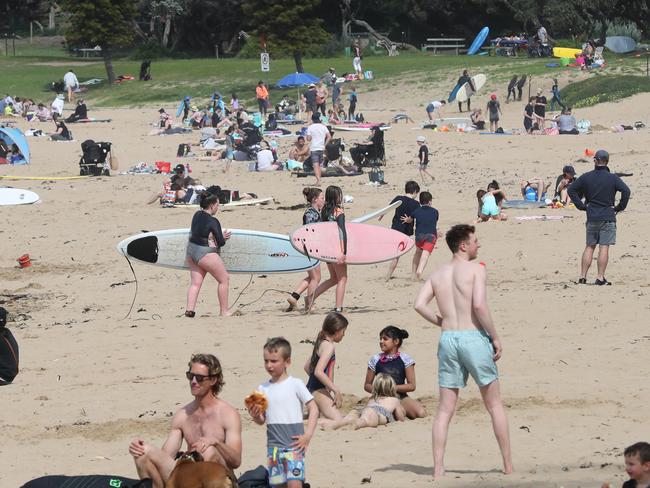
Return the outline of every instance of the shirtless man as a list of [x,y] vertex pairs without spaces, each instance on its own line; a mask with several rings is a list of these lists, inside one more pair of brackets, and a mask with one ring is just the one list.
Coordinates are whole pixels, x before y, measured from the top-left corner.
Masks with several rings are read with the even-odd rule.
[[140,479],[152,478],[154,488],[163,488],[175,465],[175,457],[185,439],[187,450],[200,452],[206,461],[218,462],[230,469],[238,468],[241,463],[242,442],[241,437],[241,419],[237,410],[217,396],[223,385],[222,369],[218,359],[210,354],[197,354],[192,356],[186,376],[190,382],[191,393],[195,399],[176,412],[172,420],[171,431],[161,449],[146,443],[141,439],[134,439],[129,446],[129,453],[133,456]]
[[[449,425],[456,408],[460,388],[465,387],[469,373],[478,385],[486,408],[491,417],[494,431],[503,458],[504,474],[510,474],[513,470],[510,448],[509,429],[505,410],[501,400],[498,373],[495,362],[502,356],[502,345],[491,317],[486,298],[486,267],[472,261],[477,257],[480,245],[473,225],[455,225],[446,233],[446,241],[453,254],[451,262],[435,270],[425,283],[416,298],[414,308],[424,318],[442,329],[438,350],[440,399],[437,413],[433,426],[434,478],[445,476],[444,453]],[[435,296],[440,314],[435,313],[428,305]]]

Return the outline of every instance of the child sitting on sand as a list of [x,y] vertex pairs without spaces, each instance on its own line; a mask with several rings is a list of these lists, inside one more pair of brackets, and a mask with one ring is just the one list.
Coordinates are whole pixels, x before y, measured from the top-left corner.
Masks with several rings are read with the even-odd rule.
[[406,416],[410,419],[426,417],[426,412],[422,404],[417,400],[408,396],[408,392],[412,392],[416,390],[415,362],[409,355],[400,351],[404,339],[409,337],[408,332],[393,325],[389,325],[381,330],[379,334],[379,344],[381,352],[371,357],[369,361],[364,384],[364,390],[371,394],[373,384],[377,375],[386,374],[394,379],[396,386],[396,392],[405,411]]
[[372,382],[372,396],[366,407],[360,413],[356,410],[351,411],[346,417],[338,421],[326,421],[322,422],[323,428],[337,429],[346,425],[354,424],[355,430],[365,427],[376,427],[396,421],[405,421],[405,411],[396,395],[396,387],[395,382],[391,376],[382,373],[377,375]]
[[[630,478],[629,480],[623,483],[622,488],[650,488],[650,444],[646,442],[638,442],[626,448],[624,454],[626,471]],[[609,483],[604,483],[601,488],[613,488]]]
[[325,318],[322,328],[317,337],[310,357],[305,364],[304,369],[309,376],[307,388],[312,394],[322,416],[328,419],[338,421],[343,418],[339,410],[342,404],[342,395],[340,389],[333,383],[334,369],[336,356],[334,344],[340,342],[345,335],[348,321],[343,315],[337,312],[330,312]]
[[488,186],[488,191],[482,190],[478,190],[476,195],[478,200],[478,218],[475,223],[485,222],[490,220],[503,221],[507,221],[507,215],[502,212],[496,200],[497,195],[503,200],[507,200],[507,198],[502,190],[498,189],[492,189]]

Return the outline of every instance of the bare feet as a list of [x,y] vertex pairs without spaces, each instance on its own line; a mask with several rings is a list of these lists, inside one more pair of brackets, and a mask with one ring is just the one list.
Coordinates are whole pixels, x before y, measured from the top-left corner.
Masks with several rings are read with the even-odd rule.
[[292,296],[287,297],[287,301],[289,304],[288,308],[284,311],[289,312],[290,312],[297,309],[298,300]]
[[357,420],[354,425],[354,430],[358,430],[364,427],[367,427],[367,423],[365,419],[360,418],[360,419]]
[[512,474],[514,471],[512,464],[507,464],[505,465],[504,466],[503,473],[507,475]]
[[220,316],[224,317],[233,316],[241,316],[244,314],[239,310],[234,310],[231,308],[225,311],[221,311]]
[[445,471],[444,466],[435,466],[434,469],[433,475],[434,479],[438,479],[445,476],[446,472]]

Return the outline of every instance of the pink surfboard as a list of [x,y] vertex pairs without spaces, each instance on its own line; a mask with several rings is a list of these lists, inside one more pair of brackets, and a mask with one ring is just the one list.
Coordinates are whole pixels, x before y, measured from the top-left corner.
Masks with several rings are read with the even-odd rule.
[[[347,238],[347,250],[346,263],[359,265],[377,263],[387,261],[403,255],[414,246],[414,241],[406,235],[394,230],[372,225],[348,222],[346,226]],[[338,226],[336,222],[321,222],[323,223],[310,224],[300,227],[291,234],[291,243],[296,250],[312,258],[328,262],[336,262],[337,258],[341,253]]]

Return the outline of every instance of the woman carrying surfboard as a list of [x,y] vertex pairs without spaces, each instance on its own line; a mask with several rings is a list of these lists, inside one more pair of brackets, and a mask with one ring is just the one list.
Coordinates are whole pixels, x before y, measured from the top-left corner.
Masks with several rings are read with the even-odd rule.
[[343,303],[347,281],[347,267],[346,263],[347,245],[347,235],[345,227],[345,217],[343,209],[341,205],[343,198],[343,194],[340,187],[331,185],[327,187],[325,194],[325,204],[321,212],[321,217],[323,222],[333,221],[337,222],[339,231],[340,253],[336,263],[327,263],[330,276],[327,280],[323,282],[317,287],[311,300],[307,298],[308,311],[312,307],[317,297],[332,287],[336,285],[336,312],[342,312]]
[[196,304],[201,287],[206,274],[210,273],[218,283],[218,296],[221,316],[229,316],[234,314],[228,305],[229,275],[219,254],[219,249],[225,245],[231,234],[228,230],[222,231],[221,224],[214,216],[219,207],[219,199],[220,187],[214,186],[201,193],[199,200],[201,209],[195,213],[192,220],[190,236],[187,247],[186,261],[189,268],[191,281],[187,296],[186,317],[194,317]]
[[[294,292],[287,299],[289,306],[286,310],[288,312],[296,309],[298,302],[302,293],[307,289],[307,300],[314,295],[316,289],[321,279],[321,274],[320,265],[307,271],[307,277],[302,280]],[[305,212],[303,216],[303,225],[321,222],[321,211],[325,203],[325,196],[320,188],[311,187],[303,189],[303,194],[310,206]]]

